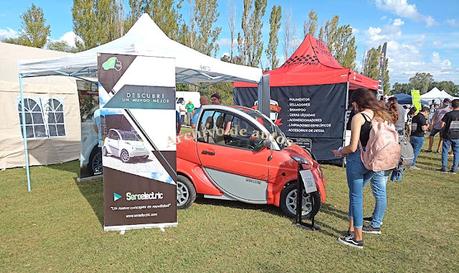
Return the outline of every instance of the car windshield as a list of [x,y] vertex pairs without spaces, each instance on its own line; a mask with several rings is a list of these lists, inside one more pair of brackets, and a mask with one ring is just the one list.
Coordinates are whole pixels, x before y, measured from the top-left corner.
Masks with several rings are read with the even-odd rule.
[[137,133],[129,131],[120,131],[120,132],[122,139],[123,140],[136,141],[140,141],[139,136],[138,137]]
[[[276,141],[279,145],[282,148],[286,146],[286,138],[284,134],[277,125],[276,125],[268,118],[259,112],[259,111],[244,107],[235,107],[239,110],[242,111],[250,116],[267,129],[269,133],[273,135]],[[284,138],[281,142],[277,140],[281,140],[277,137],[280,136]]]

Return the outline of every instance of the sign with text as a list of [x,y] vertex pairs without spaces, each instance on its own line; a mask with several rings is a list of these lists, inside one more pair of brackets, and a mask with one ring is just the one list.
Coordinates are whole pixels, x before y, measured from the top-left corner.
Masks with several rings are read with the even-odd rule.
[[[325,160],[336,159],[330,151],[341,146],[343,142],[344,130],[344,126],[346,115],[346,107],[347,86],[344,82],[339,84],[331,84],[311,86],[295,86],[271,87],[270,97],[271,101],[270,114],[271,119],[277,124],[287,137],[293,140],[298,140],[298,144],[306,148],[310,148],[318,160]],[[234,88],[234,100],[235,104],[249,107],[256,107],[257,97],[256,88]]]
[[176,226],[177,222],[176,189],[176,144],[170,139],[175,139],[175,59],[146,56],[107,54],[101,53],[98,57],[99,94],[102,144],[102,157],[104,184],[104,231],[142,228]]

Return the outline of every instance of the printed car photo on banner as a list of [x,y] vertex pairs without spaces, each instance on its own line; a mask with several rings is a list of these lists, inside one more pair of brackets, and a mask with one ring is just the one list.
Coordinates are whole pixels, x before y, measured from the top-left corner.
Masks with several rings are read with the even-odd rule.
[[104,187],[104,231],[142,228],[175,226],[177,222],[176,189],[176,147],[174,142],[176,133],[175,122],[175,66],[174,59],[145,56],[109,54],[98,55],[99,98],[101,110],[100,114]]

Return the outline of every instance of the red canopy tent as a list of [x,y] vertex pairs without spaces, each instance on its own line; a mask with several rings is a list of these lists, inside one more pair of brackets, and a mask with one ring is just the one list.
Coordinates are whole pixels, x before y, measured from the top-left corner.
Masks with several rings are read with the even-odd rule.
[[[331,54],[327,46],[321,41],[308,34],[298,48],[286,62],[280,67],[276,69],[264,72],[264,74],[270,74],[270,87],[279,86],[290,86],[317,85],[339,83],[349,83],[349,89],[352,90],[360,88],[365,88],[376,91],[378,88],[378,81],[372,79],[362,75],[348,68],[341,66],[335,58]],[[236,82],[233,87],[256,87],[256,85],[243,82]]]
[[[378,81],[366,77],[348,68],[342,67],[331,54],[326,45],[308,34],[302,43],[289,59],[281,67],[264,73],[269,75],[271,110],[270,116],[287,136],[311,150],[318,159],[327,161],[335,159],[330,150],[339,148],[344,142],[349,91],[361,88],[365,88],[376,91],[378,87]],[[257,107],[258,99],[257,85],[243,82],[235,82],[234,87],[234,104],[250,107]]]

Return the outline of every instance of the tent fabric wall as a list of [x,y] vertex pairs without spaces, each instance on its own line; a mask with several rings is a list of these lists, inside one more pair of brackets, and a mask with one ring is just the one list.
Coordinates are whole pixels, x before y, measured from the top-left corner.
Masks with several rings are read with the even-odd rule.
[[[79,105],[75,80],[70,78],[54,76],[55,77],[27,78],[23,80],[24,98],[46,99],[53,98],[59,99],[63,103],[65,131],[65,136],[28,139],[30,165],[43,165],[59,163],[79,159],[80,139],[81,139]],[[19,59],[26,58],[49,58],[70,55],[65,53],[22,46],[0,43],[0,64],[0,103],[1,101],[0,114],[2,121],[0,125],[0,169],[24,166],[25,162],[23,142],[18,108],[19,96],[19,85],[17,64]]]

